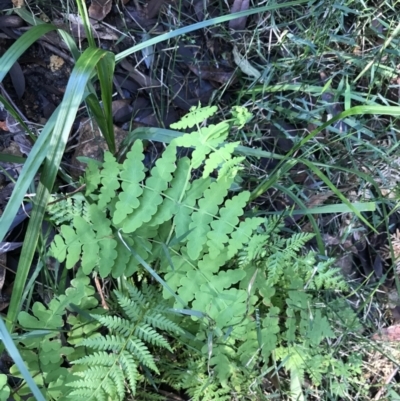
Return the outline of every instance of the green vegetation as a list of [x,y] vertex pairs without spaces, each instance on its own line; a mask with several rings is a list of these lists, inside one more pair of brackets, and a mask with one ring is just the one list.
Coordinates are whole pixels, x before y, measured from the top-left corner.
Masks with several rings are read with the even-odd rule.
[[[35,141],[0,220],[0,237],[3,241],[26,194],[34,192],[32,213],[26,231],[8,311],[0,321],[1,344],[14,361],[8,375],[0,374],[0,400],[29,398],[39,400],[164,400],[167,391],[197,400],[265,400],[273,398],[293,400],[369,400],[382,394],[389,400],[398,399],[400,391],[396,384],[365,378],[372,351],[399,367],[395,353],[369,337],[384,325],[384,301],[375,294],[400,287],[393,268],[399,260],[397,237],[400,185],[398,116],[400,111],[394,92],[398,70],[398,21],[395,5],[388,2],[378,5],[361,2],[320,2],[296,1],[259,7],[242,12],[240,16],[256,15],[253,26],[235,41],[234,59],[240,74],[233,104],[225,105],[223,95],[229,88],[228,82],[214,91],[208,106],[196,106],[168,128],[139,128],[130,132],[119,149],[114,133],[112,107],[114,68],[127,57],[164,41],[175,52],[175,40],[184,34],[187,41],[199,30],[235,19],[233,14],[208,19],[163,33],[117,54],[101,49],[93,36],[85,3],[77,1],[88,44],[82,51],[69,33],[41,21],[24,8],[14,11],[34,26],[17,40],[0,59],[0,82],[24,51],[46,33],[57,30],[76,61],[62,100],[38,136],[22,121],[6,98],[0,96],[0,101]],[[89,159],[84,176],[75,184],[60,165],[75,120],[82,103],[99,128],[108,146],[103,162]],[[381,274],[376,266],[354,278],[356,257],[350,258],[350,272],[343,267],[344,252],[330,247],[339,244],[354,256],[358,244],[371,242],[381,234],[387,234],[381,257],[389,261]],[[164,144],[154,164],[146,160],[146,147],[150,141]],[[80,189],[77,193],[64,195],[58,187],[63,182]],[[50,241],[41,225],[46,220],[58,232]],[[48,259],[56,260],[54,272],[47,268]],[[161,105],[154,105],[154,114],[161,113]],[[35,185],[35,177],[41,168],[40,182]],[[43,302],[33,302],[35,292]],[[275,140],[272,150],[264,144]],[[223,28],[221,35],[233,35]]]

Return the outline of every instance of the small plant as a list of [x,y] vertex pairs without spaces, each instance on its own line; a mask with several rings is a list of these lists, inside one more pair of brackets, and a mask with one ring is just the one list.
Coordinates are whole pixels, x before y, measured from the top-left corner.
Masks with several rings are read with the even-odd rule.
[[[247,394],[251,383],[261,386],[262,372],[273,370],[273,360],[290,374],[291,391],[299,396],[306,376],[316,386],[321,385],[326,373],[350,380],[355,371],[344,367],[337,369],[339,362],[327,344],[335,335],[331,320],[343,332],[358,328],[358,319],[346,304],[332,294],[348,287],[337,269],[332,267],[333,260],[320,261],[315,253],[302,251],[313,235],[304,233],[286,237],[282,235],[282,224],[278,218],[243,217],[251,194],[247,191],[230,192],[244,158],[233,155],[237,143],[224,143],[234,120],[203,127],[202,122],[216,111],[212,108],[197,108],[172,128],[177,129],[197,126],[196,131],[174,139],[167,147],[150,172],[143,165],[143,143],[137,139],[122,165],[108,152],[102,165],[90,162],[85,176],[86,193],[49,211],[60,221],[65,220],[51,247],[51,254],[70,269],[80,264],[85,275],[97,271],[103,277],[125,278],[134,275],[146,280],[158,280],[164,300],[157,300],[160,307],[177,311],[174,321],[161,329],[184,330],[191,339],[188,343],[178,336],[171,348],[144,318],[158,312],[154,303],[149,303],[145,313],[139,312],[139,303],[129,305],[123,294],[117,291],[120,307],[122,299],[127,318],[98,316],[93,317],[108,328],[108,334],[95,336],[76,344],[96,351],[74,363],[87,366],[79,375],[91,379],[78,382],[87,390],[72,393],[85,398],[95,388],[101,392],[93,398],[100,399],[105,396],[121,400],[124,384],[134,394],[139,379],[138,363],[147,371],[160,372],[160,377],[152,378],[152,383],[167,380],[171,386],[185,390],[196,399],[215,399],[236,393]],[[144,340],[186,356],[182,361],[177,357],[178,372],[161,357],[160,367],[156,367],[153,351],[142,343],[142,355],[136,363],[125,351],[132,355],[135,342]],[[190,147],[194,149],[190,157],[177,158],[177,147]],[[195,374],[189,369],[188,358],[200,369]],[[143,321],[149,331],[146,335],[139,330]],[[117,365],[122,368],[117,373],[111,370]],[[141,294],[133,287],[129,287],[131,293]],[[236,116],[246,115],[236,109]],[[142,323],[137,320],[138,313],[142,315]],[[321,297],[322,291],[332,295]],[[107,368],[111,373],[104,379]]]

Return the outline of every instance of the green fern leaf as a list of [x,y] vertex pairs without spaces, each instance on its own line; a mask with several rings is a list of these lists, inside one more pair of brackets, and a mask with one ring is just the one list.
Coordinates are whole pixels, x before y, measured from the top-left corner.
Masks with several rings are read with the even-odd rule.
[[183,329],[176,323],[175,323],[159,313],[155,313],[150,311],[150,312],[146,314],[145,319],[146,323],[147,323],[153,327],[155,327],[167,332],[179,334],[183,334]]
[[163,202],[163,196],[161,195],[168,187],[169,182],[173,179],[171,173],[175,170],[176,148],[170,144],[165,150],[161,158],[157,160],[156,165],[151,171],[151,176],[146,181],[144,190],[141,198],[139,207],[136,209],[134,214],[127,217],[123,223],[122,229],[126,233],[130,233],[135,231],[145,223],[149,222],[153,216],[157,211],[158,206]]
[[178,161],[177,168],[172,179],[170,187],[164,192],[164,200],[153,217],[149,224],[152,226],[157,226],[171,219],[174,215],[178,213],[179,204],[183,195],[190,178],[190,163],[188,158],[183,158]]
[[154,330],[150,325],[146,324],[142,324],[142,325],[137,326],[134,332],[135,335],[139,338],[148,343],[162,347],[169,350],[171,352],[173,351],[172,350],[169,344],[162,335],[161,335]]
[[134,359],[132,355],[126,352],[123,352],[120,356],[119,362],[129,382],[130,387],[133,393],[137,392],[136,391],[136,387],[139,376],[138,370],[138,366]]
[[174,139],[173,143],[178,146],[189,148],[194,148],[191,159],[193,168],[198,168],[203,162],[208,154],[213,151],[216,151],[221,144],[226,140],[229,132],[229,124],[222,122],[221,123],[202,128],[199,132],[190,133]]
[[[116,246],[117,248],[117,243],[113,236],[113,232],[111,228],[111,221],[105,217],[104,213],[94,204],[89,206],[90,219],[93,223],[93,226],[96,231],[96,239],[99,245],[99,250],[95,264],[98,264],[98,269],[101,277],[105,278],[111,273],[114,262],[117,257]],[[89,252],[94,252],[95,249],[90,248],[90,245],[83,244],[83,252],[85,252],[85,246],[89,246]],[[89,272],[92,270],[85,270],[82,257],[82,267],[84,272]]]
[[132,147],[132,149],[128,152],[127,157],[123,164],[123,169],[120,175],[122,182],[122,192],[118,195],[119,200],[115,206],[115,211],[113,217],[113,223],[118,226],[124,219],[136,209],[138,208],[140,203],[138,199],[142,194],[143,190],[140,184],[143,179],[145,178],[143,160],[144,160],[143,147],[142,141],[137,140]]
[[205,179],[201,178],[194,181],[188,185],[188,188],[182,201],[178,206],[178,209],[174,218],[175,232],[177,237],[182,237],[188,234],[190,230],[189,226],[191,222],[191,216],[194,207],[198,199],[199,199],[203,196],[204,192],[208,189],[211,182],[210,178]]
[[148,348],[146,347],[145,343],[140,340],[136,338],[129,340],[126,346],[129,351],[134,354],[143,365],[153,370],[154,372],[159,373],[158,369],[156,365],[153,357]]
[[[213,152],[211,154],[207,160],[206,159],[205,165],[203,171],[203,178],[207,177],[216,169],[220,166],[232,160],[232,155],[235,149],[241,142],[230,142],[220,147]],[[244,158],[238,158],[234,160],[236,163],[240,161],[244,160]]]
[[213,182],[205,192],[203,198],[198,201],[198,211],[194,212],[191,217],[192,222],[190,224],[188,229],[192,230],[188,236],[187,251],[189,257],[193,260],[197,260],[199,257],[207,240],[207,235],[210,230],[209,224],[213,221],[214,217],[218,212],[219,205],[222,204],[233,181],[226,179],[218,182]]
[[104,162],[102,166],[103,170],[101,172],[101,185],[100,193],[98,199],[98,207],[102,210],[109,204],[110,200],[115,198],[116,192],[119,189],[120,185],[118,178],[120,171],[120,164],[116,160],[114,156],[109,152],[105,152],[104,157]]
[[215,114],[218,109],[216,106],[201,107],[200,104],[197,108],[196,106],[191,107],[189,113],[182,117],[180,121],[172,124],[170,126],[172,129],[181,130],[188,128],[191,128],[202,123],[206,119],[210,117]]
[[82,268],[85,274],[89,274],[98,265],[100,274],[103,278],[110,274],[112,267],[117,256],[116,248],[117,244],[113,236],[110,220],[106,218],[104,212],[100,211],[96,204],[91,204],[88,209],[90,218],[90,222],[79,216],[75,216],[73,220],[74,229],[66,225],[61,226],[61,233],[55,237],[51,247],[51,254],[61,262],[66,259],[66,265],[67,269],[74,267],[77,262],[81,259]]
[[244,212],[244,208],[249,200],[250,194],[248,191],[244,191],[230,199],[226,201],[224,207],[220,209],[220,215],[219,219],[216,219],[211,222],[212,231],[207,232],[208,239],[207,244],[211,258],[215,258],[224,248],[229,241],[229,236],[239,223],[239,216],[242,216]]
[[76,216],[80,216],[89,222],[89,218],[87,208],[87,203],[83,195],[78,193],[70,197],[60,199],[53,196],[51,200],[47,207],[47,212],[50,216],[51,220],[57,225],[69,222]]
[[246,218],[244,221],[240,222],[239,226],[232,232],[231,237],[229,241],[228,248],[228,253],[229,259],[236,255],[238,251],[242,249],[244,244],[248,242],[252,236],[253,232],[262,224],[265,222],[265,219],[255,217],[257,218]]
[[97,190],[101,182],[101,177],[99,165],[98,163],[92,160],[90,160],[88,164],[85,172],[86,194],[86,195],[90,195],[92,193]]

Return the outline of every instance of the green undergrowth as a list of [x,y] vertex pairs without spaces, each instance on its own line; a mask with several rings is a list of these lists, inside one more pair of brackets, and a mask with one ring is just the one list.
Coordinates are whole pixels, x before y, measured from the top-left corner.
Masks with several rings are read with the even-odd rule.
[[[60,228],[48,252],[68,269],[74,269],[76,277],[64,295],[58,296],[46,306],[38,302],[34,304],[30,313],[20,312],[18,321],[23,333],[17,340],[22,357],[47,400],[124,400],[135,395],[140,399],[149,399],[166,385],[190,395],[193,400],[229,400],[233,397],[265,399],[282,391],[294,399],[302,399],[305,383],[316,391],[327,386],[331,394],[337,397],[345,396],[361,372],[362,355],[350,357],[346,363],[330,344],[340,335],[350,340],[363,329],[356,315],[341,294],[349,289],[333,260],[323,258],[306,247],[314,235],[307,233],[288,235],[283,233],[283,223],[279,217],[244,217],[251,193],[234,185],[242,168],[244,158],[235,156],[233,152],[238,143],[225,143],[232,125],[244,123],[249,114],[235,112],[233,119],[205,126],[201,122],[215,112],[215,107],[194,109],[172,128],[193,130],[171,141],[150,171],[143,165],[144,153],[142,141],[136,140],[123,162],[119,163],[109,152],[102,163],[90,161],[83,181],[86,191],[48,205],[49,218]],[[109,310],[101,309],[88,278],[94,275],[115,281],[115,289],[108,299]],[[178,157],[177,148],[194,148],[189,157]],[[20,395],[29,393],[28,386],[21,386]],[[17,367],[13,367],[11,373],[18,375]]]
[[[230,113],[225,107],[196,109],[170,130],[144,129],[144,139],[165,142],[164,151],[153,167],[144,166],[146,141],[136,140],[122,161],[107,152],[103,163],[90,162],[83,179],[84,192],[69,197],[55,195],[47,206],[77,109],[84,100],[112,150],[114,145],[111,111],[112,79],[115,62],[163,41],[176,52],[174,37],[233,19],[228,14],[155,36],[116,55],[97,49],[82,0],[79,5],[90,47],[82,54],[69,34],[58,30],[77,62],[63,101],[43,129],[26,161],[0,222],[0,237],[4,238],[19,207],[43,162],[43,171],[18,268],[6,324],[13,337],[0,327],[3,343],[14,360],[12,389],[6,375],[0,375],[0,399],[86,400],[165,399],[159,390],[179,392],[197,400],[270,399],[372,399],[377,393],[365,380],[363,369],[371,344],[364,326],[370,314],[373,297],[379,284],[349,289],[333,260],[325,257],[324,233],[329,233],[344,241],[355,235],[368,241],[368,229],[375,233],[394,230],[399,202],[398,116],[400,112],[397,93],[398,23],[394,2],[301,1],[264,6],[248,13],[258,16],[247,21],[249,29],[236,36],[235,45],[242,58],[237,83],[222,86],[213,99],[233,90],[238,107]],[[41,253],[34,272],[43,270],[46,239],[40,237],[45,209],[49,220],[58,231],[49,252],[57,261],[51,297],[39,290],[42,301],[29,305],[36,276],[27,280],[35,252]],[[33,26],[1,59],[0,81],[27,47],[52,29],[23,8],[15,11]],[[289,213],[306,215],[316,237],[318,252],[314,252],[313,235],[289,231],[282,221]],[[272,213],[276,194],[295,201],[288,211]],[[107,310],[93,285],[99,276],[105,283]],[[332,193],[325,205],[308,206],[314,194]],[[289,151],[270,143],[283,138],[292,142]],[[265,169],[262,162],[271,157],[278,161],[276,170]],[[100,81],[101,99],[93,89],[94,77]],[[258,70],[257,78],[247,74],[243,65]],[[194,149],[187,157],[180,157],[182,147]],[[358,297],[356,312],[348,307]],[[11,105],[1,97],[6,109],[13,113]],[[43,394],[35,393],[30,377]],[[232,38],[225,28],[219,34]],[[302,232],[304,220],[296,227]],[[12,347],[14,339],[20,354]]]

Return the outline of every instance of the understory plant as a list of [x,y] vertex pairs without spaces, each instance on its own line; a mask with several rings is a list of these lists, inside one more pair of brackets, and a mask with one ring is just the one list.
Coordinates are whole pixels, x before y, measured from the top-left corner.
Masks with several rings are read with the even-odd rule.
[[[343,337],[360,328],[356,315],[339,295],[348,288],[332,260],[323,260],[312,250],[304,251],[314,235],[307,233],[283,235],[283,223],[279,217],[264,218],[247,215],[250,193],[237,184],[243,158],[233,154],[238,143],[225,143],[232,124],[243,125],[249,117],[245,109],[235,110],[234,118],[214,124],[203,124],[217,110],[213,107],[194,109],[172,128],[193,130],[173,140],[149,170],[144,164],[144,145],[137,139],[121,164],[108,152],[103,163],[90,161],[84,178],[85,192],[54,203],[48,208],[49,216],[60,228],[48,252],[68,269],[78,269],[77,277],[65,294],[50,303],[49,308],[37,302],[32,309],[33,316],[21,311],[19,322],[24,329],[46,329],[52,332],[19,340],[20,350],[47,399],[123,400],[137,395],[142,399],[151,398],[149,386],[154,390],[166,385],[185,392],[195,400],[211,400],[250,397],[261,399],[281,390],[288,391],[292,399],[302,399],[305,382],[315,388],[325,384],[325,376],[335,377],[331,390],[333,394],[342,395],[348,390],[348,383],[359,374],[360,358],[354,357],[345,365],[329,345],[335,338],[337,329]],[[107,300],[110,310],[99,308],[88,280],[90,274],[113,280],[117,288]],[[178,157],[180,148],[191,148],[190,156]],[[279,385],[279,377],[289,379]]]

